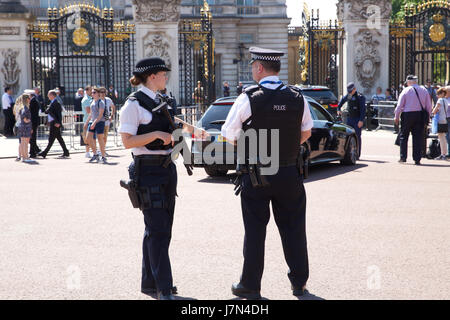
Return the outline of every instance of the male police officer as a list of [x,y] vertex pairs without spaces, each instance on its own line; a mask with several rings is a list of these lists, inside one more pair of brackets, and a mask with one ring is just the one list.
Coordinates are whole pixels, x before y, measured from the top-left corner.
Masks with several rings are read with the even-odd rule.
[[[222,135],[229,141],[233,143],[237,141],[242,129],[246,132],[253,129],[259,134],[262,129],[279,130],[279,171],[273,175],[262,175],[260,166],[247,158],[242,166],[238,171],[241,175],[241,203],[245,230],[244,249],[244,264],[240,282],[232,285],[232,293],[237,296],[252,299],[259,299],[264,262],[264,245],[267,225],[270,215],[269,203],[272,202],[273,213],[281,236],[286,260],[290,270],[288,276],[291,282],[294,295],[303,295],[309,274],[305,227],[306,196],[298,164],[300,146],[310,137],[313,123],[307,102],[296,88],[284,85],[277,76],[280,70],[282,52],[253,47],[249,49],[252,56],[251,63],[253,78],[259,84],[248,88],[237,99],[232,107],[222,128]],[[268,145],[268,154],[273,154],[270,150],[274,146]],[[238,140],[238,149],[242,140]]]
[[348,94],[343,97],[339,103],[338,108],[338,115],[341,115],[341,108],[344,103],[348,101],[348,110],[349,114],[347,120],[347,124],[354,128],[358,138],[358,144],[359,148],[358,159],[361,154],[361,129],[364,123],[364,119],[366,114],[365,97],[357,92],[354,82],[348,83],[347,90]]

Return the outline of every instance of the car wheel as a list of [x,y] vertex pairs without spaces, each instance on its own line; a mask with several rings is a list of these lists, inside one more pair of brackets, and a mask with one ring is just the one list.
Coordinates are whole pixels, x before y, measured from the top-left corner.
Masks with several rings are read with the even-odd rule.
[[355,165],[358,157],[358,152],[356,138],[352,135],[349,139],[343,160],[341,160],[341,164],[348,165]]
[[218,169],[217,167],[211,166],[205,166],[204,168],[206,173],[210,176],[213,177],[217,177],[224,176],[227,174],[228,170],[224,169]]

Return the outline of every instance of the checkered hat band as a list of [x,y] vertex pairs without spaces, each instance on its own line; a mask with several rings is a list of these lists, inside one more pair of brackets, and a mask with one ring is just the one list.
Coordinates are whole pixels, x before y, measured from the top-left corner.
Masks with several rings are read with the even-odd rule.
[[255,60],[273,61],[281,61],[281,57],[279,56],[274,56],[258,55],[252,54],[252,59]]
[[136,67],[135,72],[142,73],[147,71],[150,70],[158,68],[167,68],[166,65],[154,65],[150,66],[137,68]]

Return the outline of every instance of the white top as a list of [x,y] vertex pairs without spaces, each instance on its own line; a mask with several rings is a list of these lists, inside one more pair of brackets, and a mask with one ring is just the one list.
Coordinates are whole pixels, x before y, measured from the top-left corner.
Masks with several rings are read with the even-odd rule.
[[[251,108],[249,99],[246,93],[242,93],[236,100],[232,107],[222,128],[221,133],[226,139],[233,141],[238,140],[239,135],[243,122],[247,120],[251,115]],[[310,130],[313,126],[313,121],[307,100],[304,98],[304,109],[301,127],[301,131],[305,131]],[[277,75],[263,78],[259,83],[266,88],[274,90],[280,86],[281,82]],[[284,91],[287,87],[285,86],[280,89]],[[264,83],[267,81],[273,82],[275,83]]]
[[2,97],[2,108],[4,109],[8,109],[10,107],[11,103],[10,96],[6,93],[4,93]]
[[447,124],[447,119],[449,110],[448,100],[445,98],[439,98],[437,102],[437,104],[440,104],[439,113],[439,124]]
[[109,119],[110,116],[111,118],[112,106],[114,104],[111,98],[107,97],[105,97],[105,102],[106,112],[108,115],[108,120],[105,121],[105,126],[110,126],[111,121]]
[[[138,130],[139,125],[144,124],[144,125],[149,124],[152,120],[152,114],[143,107],[139,105],[138,101],[128,99],[125,103],[121,109],[120,114],[120,120],[119,133],[127,133],[132,135],[136,135]],[[163,150],[149,150],[144,146],[142,147],[132,148],[132,152],[135,156],[140,155],[150,154],[167,155],[171,153],[173,149]],[[154,100],[156,97],[156,93],[145,87],[138,90],[141,91]]]
[[[49,124],[51,121],[54,121],[54,119],[49,113],[48,116],[48,120],[47,120]],[[50,104],[54,102],[56,100],[58,100],[56,98],[54,99],[50,102]]]

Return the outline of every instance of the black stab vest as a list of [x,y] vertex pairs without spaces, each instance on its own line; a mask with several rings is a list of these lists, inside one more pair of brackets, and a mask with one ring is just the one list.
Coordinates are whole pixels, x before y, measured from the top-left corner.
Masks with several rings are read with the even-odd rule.
[[[249,97],[252,116],[244,122],[243,127],[244,132],[250,129],[255,129],[257,133],[258,143],[257,148],[259,156],[259,142],[260,138],[259,129],[267,129],[267,147],[267,156],[273,157],[271,149],[271,129],[279,129],[279,152],[280,166],[288,166],[295,165],[300,152],[301,126],[304,109],[304,100],[300,91],[294,87],[288,85],[286,89],[280,90],[281,86],[275,90],[271,90],[261,86],[253,86],[246,89],[245,92]],[[250,147],[246,143],[246,161],[249,160],[248,152]]]
[[351,118],[360,118],[361,115],[360,104],[361,95],[359,93],[355,93],[349,101],[348,99],[348,110],[349,114],[348,117]]
[[[154,112],[153,109],[158,106],[155,101],[148,96],[142,91],[138,91],[131,94],[128,98],[130,100],[137,101],[141,106],[152,114],[152,121],[148,124],[141,124],[138,128],[137,135],[140,135],[156,131],[160,131],[169,133],[173,133],[169,121],[160,110]],[[157,139],[146,145],[146,148],[150,150],[167,150],[172,148],[171,144],[167,145],[163,145],[163,141],[161,139]],[[171,114],[172,118],[174,116]]]

